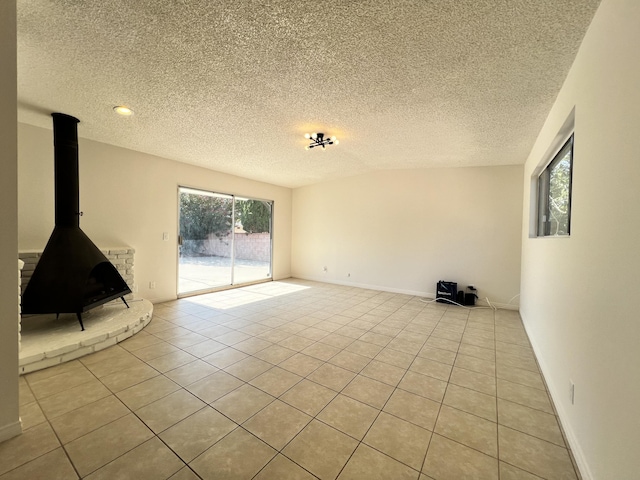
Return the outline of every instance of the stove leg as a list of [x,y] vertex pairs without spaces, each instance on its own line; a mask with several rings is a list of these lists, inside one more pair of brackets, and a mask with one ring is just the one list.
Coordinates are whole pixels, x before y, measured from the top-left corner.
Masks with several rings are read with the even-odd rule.
[[127,308],[130,308],[125,298],[123,297],[125,296],[121,297],[120,297],[122,301],[123,301]]
[[77,317],[79,322],[81,326],[81,330],[84,331],[85,329],[83,324],[82,317],[80,312],[77,312]]

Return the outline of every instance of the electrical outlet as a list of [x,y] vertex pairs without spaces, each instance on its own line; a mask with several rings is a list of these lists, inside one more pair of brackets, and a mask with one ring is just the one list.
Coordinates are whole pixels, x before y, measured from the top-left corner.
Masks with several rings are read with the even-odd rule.
[[149,289],[155,289],[156,287],[156,282],[154,281],[150,281],[149,284]]
[[570,380],[570,388],[569,392],[570,396],[570,401],[573,406],[575,403],[575,386],[572,380]]
[[348,277],[351,277],[351,274],[349,273],[348,272],[346,276]]
[[169,233],[167,232],[163,232],[163,241],[168,241],[169,239]]
[[323,272],[326,273],[328,271],[327,266],[324,266],[323,268]]

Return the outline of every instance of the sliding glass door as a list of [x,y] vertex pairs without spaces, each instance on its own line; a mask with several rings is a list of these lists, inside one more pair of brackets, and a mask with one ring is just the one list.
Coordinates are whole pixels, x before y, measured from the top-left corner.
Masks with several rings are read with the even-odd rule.
[[179,211],[178,294],[185,294],[216,289],[222,287],[247,283],[271,278],[271,244],[272,202],[247,198],[242,198],[231,195],[179,187]]

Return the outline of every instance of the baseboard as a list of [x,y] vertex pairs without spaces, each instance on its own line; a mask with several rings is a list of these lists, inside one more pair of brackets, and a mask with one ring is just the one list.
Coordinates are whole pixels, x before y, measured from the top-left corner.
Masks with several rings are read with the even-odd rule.
[[322,283],[332,284],[367,289],[382,291],[393,293],[407,294],[408,295],[423,297],[428,297],[429,294],[421,291],[416,291],[404,289],[400,289],[384,286],[369,284],[364,284],[355,282],[347,281],[330,280],[325,277],[304,276],[298,275],[292,275],[290,278],[321,282]]
[[544,360],[542,353],[536,341],[535,341],[527,328],[527,324],[522,317],[523,323],[543,375],[562,428],[564,432],[579,472],[583,480],[593,480],[594,478],[589,467],[586,459],[575,434],[568,421],[568,417],[561,403],[554,400],[562,395],[555,386],[546,381],[547,378],[551,379],[550,370]]
[[22,424],[21,419],[17,419],[19,420],[10,424],[0,427],[0,443],[4,441],[8,440],[21,434],[22,432]]

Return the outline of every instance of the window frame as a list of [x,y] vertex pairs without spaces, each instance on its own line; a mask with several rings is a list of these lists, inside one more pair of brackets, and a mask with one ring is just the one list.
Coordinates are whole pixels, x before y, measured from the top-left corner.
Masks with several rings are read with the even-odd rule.
[[[571,221],[572,199],[573,179],[574,141],[574,132],[572,132],[557,152],[539,174],[537,180],[537,224],[536,237],[567,237],[571,235]],[[567,211],[567,232],[560,234],[554,234],[550,233],[551,223],[549,219],[551,210],[550,203],[551,172],[567,155],[569,153],[569,181]]]

